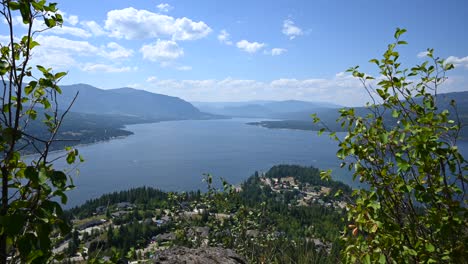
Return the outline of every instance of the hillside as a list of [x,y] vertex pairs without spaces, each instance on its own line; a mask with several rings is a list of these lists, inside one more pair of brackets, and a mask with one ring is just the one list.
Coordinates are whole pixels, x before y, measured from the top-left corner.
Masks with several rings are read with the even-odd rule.
[[[325,127],[321,124],[314,124],[311,114],[316,114],[327,127],[333,131],[342,131],[341,126],[336,121],[340,115],[337,109],[331,109],[321,108],[314,111],[303,111],[283,113],[278,115],[278,119],[283,119],[278,121],[264,121],[248,123],[251,125],[258,125],[263,127],[272,128],[288,129],[311,130],[315,131]],[[462,124],[461,137],[464,141],[468,139],[468,91],[466,92],[459,92],[440,94],[438,96],[437,106],[439,110],[449,110],[452,119],[456,120],[456,115],[450,103],[453,99],[455,101],[459,118]],[[370,112],[364,107],[356,107],[355,111],[357,115],[364,116]],[[391,120],[391,114],[387,112],[387,120]],[[269,118],[266,115],[265,118]]]
[[[62,94],[57,97],[60,115],[70,104],[78,91],[79,95],[67,115],[56,137],[60,141],[54,142],[51,146],[51,150],[61,150],[66,146],[73,146],[79,144],[86,144],[118,137],[131,135],[133,133],[123,129],[125,125],[173,120],[223,118],[216,115],[203,113],[189,103],[179,98],[149,92],[130,88],[123,88],[107,90],[100,89],[87,84],[61,85]],[[49,139],[47,128],[41,123],[44,119],[44,110],[37,107],[37,119],[29,122],[26,133],[40,139]],[[17,147],[27,153],[35,152],[33,145],[25,141]],[[52,115],[51,110],[47,110],[48,115]],[[42,143],[36,142],[39,149]],[[30,146],[23,148],[26,143]]]
[[[336,263],[340,246],[337,240],[344,225],[343,219],[351,187],[339,182],[321,180],[319,170],[313,167],[305,167],[293,165],[280,165],[272,167],[267,173],[257,172],[239,186],[224,185],[225,191],[217,191],[211,184],[212,178],[207,178],[208,192],[167,193],[148,187],[143,187],[107,194],[66,212],[74,224],[74,234],[61,240],[56,246],[56,252],[63,252],[74,260],[79,261],[84,252],[91,257],[103,258],[113,254],[112,248],[130,261],[147,261],[152,262],[168,250],[175,250],[185,246],[196,250],[212,247],[220,247],[232,250],[246,258],[249,263]],[[134,247],[134,255],[125,254]],[[337,190],[343,191],[341,195],[335,196]]]
[[198,119],[207,119],[215,117],[209,114],[203,113],[191,104],[179,98],[130,88],[124,88],[105,90],[101,89],[85,84],[76,84],[72,85],[62,85],[61,88],[63,93],[60,97],[60,106],[64,107],[68,106],[78,91],[79,95],[71,110],[75,112],[98,114],[109,114],[127,116],[133,116],[142,118],[153,119],[156,121],[163,120]]
[[193,104],[202,111],[210,113],[234,117],[273,118],[277,118],[279,119],[294,113],[301,112],[307,112],[309,113],[326,109],[336,109],[342,107],[333,103],[312,102],[293,100],[287,100],[285,101],[260,101],[238,102],[215,102],[211,103],[205,102],[194,102]]

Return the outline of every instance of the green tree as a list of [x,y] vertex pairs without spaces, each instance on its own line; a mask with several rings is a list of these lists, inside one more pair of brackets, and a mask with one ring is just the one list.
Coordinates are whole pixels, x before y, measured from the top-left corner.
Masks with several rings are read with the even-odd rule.
[[[467,263],[467,220],[466,187],[468,166],[457,147],[457,139],[461,125],[457,118],[455,102],[451,103],[451,111],[439,109],[437,91],[446,78],[446,72],[452,69],[453,65],[435,57],[432,49],[427,49],[427,56],[430,60],[409,69],[403,69],[399,60],[398,46],[408,44],[399,38],[406,30],[396,29],[394,43],[390,44],[380,60],[372,59],[370,62],[378,66],[380,76],[376,79],[359,71],[357,66],[348,70],[360,80],[371,97],[373,103],[366,104],[370,114],[359,117],[352,108],[340,110],[342,126],[346,129],[347,135],[341,140],[333,134],[332,135],[339,143],[338,157],[343,160],[342,165],[353,171],[353,178],[367,184],[368,188],[353,191],[354,201],[349,207],[348,217],[349,225],[345,230],[343,238],[345,243],[344,254],[345,261],[351,263]],[[323,177],[330,177],[329,172],[324,172]]]
[[[70,230],[69,226],[64,220],[61,205],[57,200],[66,203],[67,197],[64,192],[72,187],[71,180],[63,171],[54,170],[49,155],[50,146],[57,140],[56,136],[59,128],[68,110],[59,113],[58,109],[57,96],[61,91],[57,84],[59,80],[65,76],[65,72],[52,73],[52,70],[39,65],[34,68],[30,66],[32,51],[40,44],[32,39],[39,32],[62,24],[62,16],[57,12],[56,3],[48,3],[44,0],[2,0],[0,8],[0,13],[9,30],[9,42],[0,44],[0,101],[2,108],[0,119],[0,161],[1,183],[0,228],[0,263],[47,263],[52,256],[53,237],[66,234]],[[44,135],[32,135],[28,133],[28,125],[35,122],[44,125],[48,133]],[[26,163],[23,154],[25,149],[34,149],[37,155],[31,163]],[[67,163],[73,163],[78,153],[73,149],[68,149],[66,155]],[[23,25],[16,26],[14,21],[19,16]],[[39,22],[43,23],[43,29],[35,30],[40,27],[32,27]],[[17,37],[25,31],[24,37]]]

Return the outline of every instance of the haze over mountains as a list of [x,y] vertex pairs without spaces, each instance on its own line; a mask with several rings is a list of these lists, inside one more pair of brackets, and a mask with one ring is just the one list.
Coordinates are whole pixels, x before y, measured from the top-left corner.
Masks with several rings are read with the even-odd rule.
[[259,101],[237,102],[193,102],[194,105],[204,112],[234,117],[268,118],[287,119],[300,115],[300,113],[306,113],[310,118],[310,114],[319,111],[341,108],[342,106],[331,103],[323,102],[312,102],[293,100],[286,100],[284,101]]
[[[190,103],[179,98],[131,88],[124,88],[104,90],[85,84],[61,85],[62,93],[58,98],[60,107],[63,111],[71,102],[78,91],[79,95],[75,102],[60,131],[60,138],[72,139],[79,143],[91,143],[120,136],[126,136],[133,133],[125,130],[124,125],[174,120],[200,120],[237,117],[267,119],[277,119],[277,121],[261,121],[248,124],[257,125],[269,128],[279,128],[309,130],[319,130],[323,126],[319,124],[313,124],[311,114],[317,114],[321,119],[331,130],[340,131],[341,127],[335,122],[339,115],[338,109],[343,107],[332,103],[299,101],[295,100],[277,101],[220,102],[196,102]],[[439,94],[437,104],[440,110],[449,109],[454,120],[455,115],[450,103],[454,99],[457,103],[458,115],[463,124],[468,124],[468,92]],[[46,132],[38,122],[31,124],[28,130],[32,134],[39,136]],[[359,107],[354,109],[358,115],[365,115],[369,111],[364,107]],[[463,139],[468,139],[468,127],[463,127],[461,135]],[[58,144],[55,148],[60,149],[63,144]]]
[[[85,84],[61,85],[63,93],[60,97],[60,103],[64,107],[70,103],[75,94],[79,91],[79,95],[72,109],[73,112],[100,115],[107,115],[120,116],[123,124],[171,120],[228,118],[233,117],[278,119],[283,121],[272,121],[262,122],[261,125],[272,128],[288,128],[314,130],[320,129],[312,124],[311,114],[316,113],[331,129],[339,131],[340,127],[335,123],[339,115],[338,109],[344,106],[326,102],[311,102],[294,100],[276,101],[221,102],[194,102],[190,103],[179,98],[131,88],[124,88],[104,90]],[[468,123],[468,91],[439,94],[437,104],[440,110],[448,109],[454,114],[450,102],[455,99],[459,117],[464,124]],[[356,107],[356,113],[363,115],[367,114],[365,107]],[[129,121],[134,118],[134,122]]]
[[106,114],[126,116],[133,116],[155,121],[164,120],[195,119],[206,119],[213,118],[213,115],[201,112],[191,104],[179,98],[165,95],[157,94],[131,88],[124,88],[105,90],[101,89],[85,84],[77,84],[73,85],[65,85],[61,86],[63,94],[60,97],[60,105],[64,107],[68,106],[77,92],[79,91],[79,95],[72,108],[73,112],[89,113],[94,114]]
[[62,93],[59,98],[59,102],[62,109],[66,108],[71,102],[77,92],[80,93],[71,110],[73,112],[102,115],[109,115],[127,117],[125,118],[134,117],[141,120],[154,121],[192,119],[206,119],[232,117],[263,118],[286,119],[291,120],[309,118],[311,113],[330,111],[334,112],[342,106],[331,103],[323,102],[311,102],[294,100],[276,101],[221,102],[194,102],[190,103],[179,98],[131,88],[123,88],[104,90],[85,84],[61,85]]

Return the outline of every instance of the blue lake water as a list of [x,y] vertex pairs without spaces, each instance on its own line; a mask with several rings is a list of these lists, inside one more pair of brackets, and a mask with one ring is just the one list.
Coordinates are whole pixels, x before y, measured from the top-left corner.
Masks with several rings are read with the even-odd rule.
[[[210,173],[215,177],[222,177],[232,184],[238,184],[257,171],[266,171],[271,167],[278,164],[297,164],[317,167],[323,169],[334,169],[334,178],[352,185],[350,174],[339,168],[339,162],[336,157],[337,143],[325,135],[319,136],[313,131],[270,129],[245,124],[245,123],[259,120],[247,119],[229,119],[231,120],[175,121],[127,126],[126,129],[135,133],[131,136],[90,145],[77,147],[86,160],[78,166],[80,172],[78,176],[72,172],[76,189],[68,192],[69,201],[66,207],[78,205],[89,199],[98,197],[102,194],[142,186],[150,186],[164,190],[181,191],[204,189],[205,185],[202,181],[203,173]],[[462,149],[468,150],[468,143],[463,142]],[[65,168],[64,161],[55,166]]]

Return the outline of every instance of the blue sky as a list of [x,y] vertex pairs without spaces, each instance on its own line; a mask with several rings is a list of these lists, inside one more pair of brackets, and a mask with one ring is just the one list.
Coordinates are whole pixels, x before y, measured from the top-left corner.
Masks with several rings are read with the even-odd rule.
[[[410,44],[400,49],[404,61],[408,67],[423,61],[422,52],[429,48],[434,48],[437,56],[448,58],[457,65],[457,69],[449,74],[449,79],[440,92],[468,90],[468,35],[464,27],[468,24],[468,1],[461,0],[443,1],[366,1],[362,0],[348,1],[316,0],[234,1],[206,0],[124,1],[120,0],[104,1],[81,0],[77,1],[58,1],[58,8],[64,13],[65,21],[63,28],[44,32],[37,38],[42,47],[35,51],[34,62],[68,71],[69,75],[63,80],[62,84],[87,83],[103,89],[130,87],[180,97],[189,101],[217,101],[280,100],[292,99],[314,101],[329,101],[346,105],[362,105],[369,99],[359,83],[343,71],[351,66],[358,65],[369,74],[376,74],[375,68],[367,62],[370,58],[379,57],[391,41],[396,27],[406,28],[409,32],[403,36]],[[0,27],[0,41],[5,39],[6,27]]]

